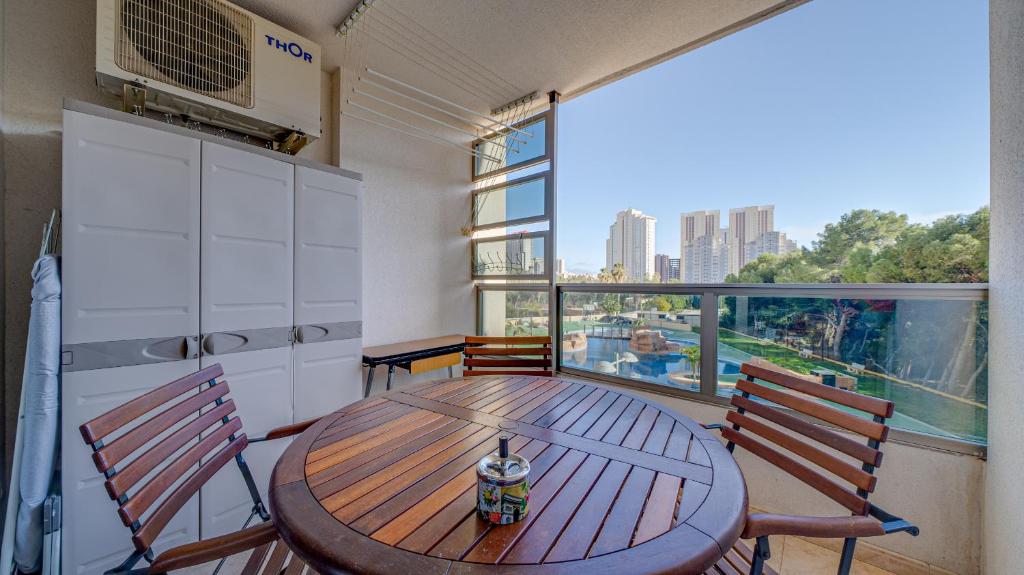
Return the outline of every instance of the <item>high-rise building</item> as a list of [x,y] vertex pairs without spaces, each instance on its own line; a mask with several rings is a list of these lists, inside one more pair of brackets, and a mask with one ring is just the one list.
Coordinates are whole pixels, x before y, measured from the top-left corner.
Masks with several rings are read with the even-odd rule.
[[686,244],[681,259],[685,263],[685,267],[681,267],[681,280],[685,283],[719,283],[723,282],[728,272],[728,251],[724,232],[720,231],[716,234],[710,234],[701,236]]
[[759,234],[753,241],[748,241],[744,247],[745,255],[745,261],[748,263],[755,260],[763,254],[767,254],[784,255],[793,252],[797,250],[796,242],[787,238],[785,233],[776,231],[770,231]]
[[628,209],[617,213],[615,222],[609,227],[609,237],[606,243],[606,266],[610,271],[616,263],[622,265],[629,281],[640,282],[655,275],[655,231],[656,217],[645,215],[636,209]]
[[746,246],[748,242],[754,242],[762,234],[774,231],[774,205],[768,205],[737,208],[729,209],[728,262],[728,273],[737,274],[748,262]]
[[671,272],[670,269],[670,264],[671,258],[665,254],[655,254],[655,270],[661,283],[666,283],[669,281]]
[[556,258],[556,275],[561,276],[566,274],[566,270],[565,261],[563,258]]
[[719,264],[721,247],[720,210],[705,210],[681,214],[679,279],[688,283],[714,283],[725,279]]
[[669,273],[668,280],[680,280],[681,276],[680,274],[681,272],[681,262],[680,258],[669,258]]

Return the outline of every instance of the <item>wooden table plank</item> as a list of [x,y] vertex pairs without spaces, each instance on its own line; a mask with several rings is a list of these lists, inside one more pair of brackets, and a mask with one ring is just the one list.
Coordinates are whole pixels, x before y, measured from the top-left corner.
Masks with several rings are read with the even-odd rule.
[[[699,573],[715,563],[739,536],[746,510],[746,495],[737,466],[723,446],[691,420],[630,394],[556,378],[527,376],[486,376],[418,384],[349,406],[316,423],[291,443],[273,473],[271,507],[282,536],[315,570],[370,575],[411,574],[488,575],[498,568],[510,575],[618,575],[622,573]],[[510,436],[512,450],[531,460],[530,513],[512,525],[493,525],[476,515],[476,464],[483,455],[496,449],[498,435]]]
[[607,459],[591,455],[586,460],[565,484],[554,498],[536,518],[531,527],[510,550],[502,560],[503,563],[518,564],[539,564],[556,541],[589,491],[608,463]]
[[629,546],[636,526],[639,519],[656,474],[647,468],[633,467],[623,486],[592,547],[590,556],[598,556],[620,550]]
[[551,443],[555,443],[611,459],[615,459],[659,471],[702,482],[711,482],[712,476],[709,468],[688,463],[602,441],[593,440],[536,426],[522,421],[515,421],[463,408],[403,394],[399,392],[391,396],[394,401],[408,403],[425,411],[431,411],[495,428],[504,429],[523,435]]
[[[430,553],[437,557],[453,559],[461,559],[494,527],[489,523],[479,518],[474,513],[466,518],[431,549]],[[547,472],[569,452],[567,448],[556,445],[551,445],[540,454],[531,464],[532,483],[535,484],[544,478]],[[474,509],[476,494],[474,489]]]
[[545,559],[545,562],[556,562],[583,559],[587,557],[588,552],[612,505],[621,488],[630,469],[629,464],[611,460],[578,510]]
[[608,391],[601,389],[594,389],[586,398],[567,412],[556,421],[546,427],[556,431],[565,431],[586,413],[606,395]]
[[440,459],[445,457],[452,458],[490,438],[496,433],[494,430],[477,425],[471,425],[446,437],[443,442],[436,443],[371,475],[352,484],[337,492],[324,497],[320,500],[323,507],[332,513],[354,502],[359,498],[380,488],[384,485],[396,479],[403,482],[413,480],[416,476],[412,474],[417,468],[422,475],[434,470],[430,464],[447,461]]
[[572,477],[578,468],[588,456],[585,452],[570,450],[559,461],[544,477],[531,487],[529,514],[518,522],[504,526],[500,529],[491,529],[473,549],[463,558],[467,561],[486,563],[499,563],[508,551],[531,526],[536,519],[542,514],[545,507]]
[[635,533],[632,546],[639,545],[663,534],[670,530],[672,526],[681,484],[681,478],[662,473],[658,473],[656,477]]

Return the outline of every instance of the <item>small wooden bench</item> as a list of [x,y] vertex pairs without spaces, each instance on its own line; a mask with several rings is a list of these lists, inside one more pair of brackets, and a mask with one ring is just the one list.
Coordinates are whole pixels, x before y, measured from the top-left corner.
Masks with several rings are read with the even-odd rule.
[[399,367],[415,374],[442,368],[448,367],[450,377],[452,366],[460,364],[462,352],[466,345],[465,335],[452,335],[368,347],[363,349],[362,365],[369,367],[363,396],[368,398],[372,385],[375,368],[380,365],[388,365],[388,375],[386,389],[390,390],[395,368]]

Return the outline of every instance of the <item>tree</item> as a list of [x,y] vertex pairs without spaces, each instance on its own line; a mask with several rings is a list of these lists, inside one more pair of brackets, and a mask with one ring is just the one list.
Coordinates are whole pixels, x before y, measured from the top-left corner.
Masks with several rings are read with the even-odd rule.
[[613,294],[606,294],[604,298],[599,305],[604,312],[609,315],[616,315],[621,311],[622,307],[618,298]]
[[765,254],[744,266],[738,275],[729,274],[726,279],[726,283],[820,283],[826,280],[825,273],[818,267],[809,261],[805,252],[801,251],[781,256],[772,254]]
[[679,352],[686,357],[690,366],[691,374],[695,377],[693,378],[699,377],[700,371],[700,364],[701,358],[700,347],[695,345],[696,346],[681,347]]
[[611,279],[613,283],[624,283],[628,278],[625,270],[622,263],[615,263],[610,272]]
[[650,304],[660,311],[665,312],[670,311],[674,308],[672,304],[667,297],[659,295],[653,298],[650,302]]
[[908,226],[908,219],[906,215],[888,211],[858,209],[843,215],[836,224],[827,224],[813,244],[813,250],[808,254],[811,261],[818,266],[837,274],[848,262],[851,255],[859,248],[866,248],[873,254],[886,247],[894,245],[900,235]]

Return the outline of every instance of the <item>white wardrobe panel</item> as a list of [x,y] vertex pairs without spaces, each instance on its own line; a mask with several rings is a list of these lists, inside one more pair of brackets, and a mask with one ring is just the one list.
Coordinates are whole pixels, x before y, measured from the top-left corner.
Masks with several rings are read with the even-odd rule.
[[[251,438],[261,436],[271,429],[292,423],[292,347],[285,347],[214,356],[203,356],[200,361],[203,368],[219,362],[225,371],[222,381],[227,382],[230,390],[228,396],[236,405],[236,415],[241,419],[244,433]],[[201,533],[203,539],[239,530],[251,511],[252,501],[241,474],[234,462],[227,465],[204,485],[200,493],[201,503],[200,519]],[[267,490],[274,465],[288,443],[288,439],[250,445],[243,453],[262,496],[264,505],[268,505]]]
[[293,284],[294,168],[291,164],[207,142],[202,143],[202,242],[201,329],[203,333],[287,326],[292,326]]
[[[104,479],[92,463],[91,450],[82,440],[78,429],[79,425],[152,389],[198,370],[199,360],[184,360],[172,362],[64,373],[62,379],[62,469],[63,517],[62,558],[63,572],[78,575],[97,575],[118,565],[134,550],[130,531],[118,518],[116,502],[110,499],[104,487]],[[199,496],[192,498],[170,522],[154,546],[157,553],[170,547],[199,540]]]
[[62,275],[64,279],[63,312],[63,344],[191,335],[199,332],[199,262],[200,144],[198,140],[70,111],[64,111],[63,174]]
[[325,415],[362,398],[361,373],[362,339],[342,340],[303,344],[297,343],[294,348],[294,418],[297,422]]
[[361,320],[362,292],[361,276],[362,264],[361,233],[362,183],[336,174],[319,171],[302,166],[295,166],[296,186],[295,325],[355,321]]

